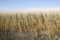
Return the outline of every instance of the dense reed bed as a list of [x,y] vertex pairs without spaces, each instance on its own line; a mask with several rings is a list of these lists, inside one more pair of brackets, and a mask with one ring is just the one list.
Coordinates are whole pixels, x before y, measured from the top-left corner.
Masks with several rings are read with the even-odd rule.
[[[56,11],[58,12],[52,11],[48,11],[44,12],[46,11],[42,12],[40,11],[39,13],[35,12],[36,13],[31,13],[27,12],[27,14],[25,14],[22,12],[17,13],[19,12],[12,12],[11,14],[7,13],[6,15],[6,13],[2,13],[1,11],[0,16],[0,40],[60,40],[60,13],[59,15],[60,12]],[[13,14],[14,13],[16,14]]]

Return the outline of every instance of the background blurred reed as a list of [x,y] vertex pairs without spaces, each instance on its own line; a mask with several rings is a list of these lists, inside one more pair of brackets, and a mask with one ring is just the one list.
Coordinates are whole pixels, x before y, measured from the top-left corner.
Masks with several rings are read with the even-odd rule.
[[[52,11],[48,12],[50,11],[45,12],[41,12],[41,10],[39,13],[35,12],[36,13],[32,12],[34,13],[29,13],[27,12],[26,16],[23,12],[17,13],[19,12],[13,12],[10,14],[6,13],[8,14],[5,14],[1,12],[0,15],[0,40],[60,40],[60,13],[59,15],[60,12],[57,11],[57,12]],[[16,14],[13,14],[14,13]],[[48,15],[48,13],[49,13],[49,14]]]

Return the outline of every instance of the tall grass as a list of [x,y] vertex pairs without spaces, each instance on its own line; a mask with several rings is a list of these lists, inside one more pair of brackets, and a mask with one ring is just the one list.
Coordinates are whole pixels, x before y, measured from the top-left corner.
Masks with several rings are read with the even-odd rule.
[[[21,13],[22,12],[18,13],[12,14],[14,13],[10,14],[4,14],[0,13],[0,40],[60,40],[60,13],[59,15],[60,12],[55,12],[49,11],[51,12],[42,12],[36,13],[38,12],[34,13],[27,13],[26,16],[23,12]],[[48,13],[49,13],[49,14],[48,15]],[[54,13],[55,13],[55,14],[54,15]]]

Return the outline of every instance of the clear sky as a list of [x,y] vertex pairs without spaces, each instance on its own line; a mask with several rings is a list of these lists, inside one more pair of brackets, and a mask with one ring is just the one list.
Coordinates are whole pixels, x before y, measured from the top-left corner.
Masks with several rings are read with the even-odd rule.
[[29,9],[34,8],[32,9],[37,8],[39,8],[37,9],[42,8],[60,8],[60,0],[0,0],[0,10],[6,10],[4,9],[8,10],[12,10],[13,8],[13,10],[18,9],[28,9],[31,8]]

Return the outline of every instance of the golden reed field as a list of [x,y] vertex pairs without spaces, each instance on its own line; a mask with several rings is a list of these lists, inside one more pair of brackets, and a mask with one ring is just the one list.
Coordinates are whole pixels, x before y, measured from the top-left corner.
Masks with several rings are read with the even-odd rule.
[[28,10],[30,11],[27,10],[23,11],[25,10],[21,11],[22,10],[18,11],[10,11],[2,12],[4,11],[0,12],[0,40],[60,40],[60,9],[48,9],[46,10]]

